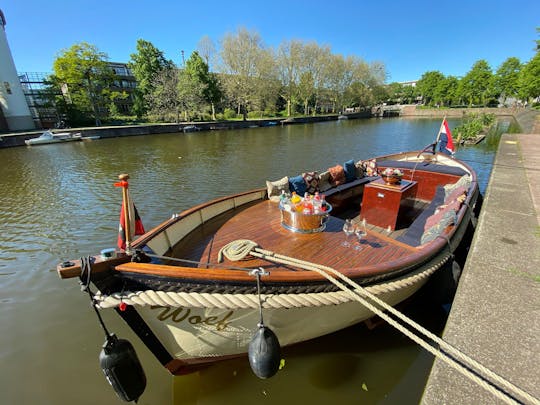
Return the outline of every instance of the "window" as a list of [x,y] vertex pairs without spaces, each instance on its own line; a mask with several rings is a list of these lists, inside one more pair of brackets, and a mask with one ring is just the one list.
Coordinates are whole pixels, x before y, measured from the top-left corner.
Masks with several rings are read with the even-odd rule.
[[5,81],[4,84],[4,86],[6,90],[7,94],[12,94],[12,90],[11,90],[9,82]]

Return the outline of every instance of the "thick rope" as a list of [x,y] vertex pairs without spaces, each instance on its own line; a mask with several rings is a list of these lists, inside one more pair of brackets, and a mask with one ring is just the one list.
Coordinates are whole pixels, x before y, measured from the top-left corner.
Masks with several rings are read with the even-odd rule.
[[[444,350],[469,366],[485,374],[515,395],[525,398],[532,403],[540,403],[537,399],[497,374],[485,367],[456,348],[446,342],[380,299],[358,284],[336,270],[326,266],[313,264],[260,249],[251,255],[269,260],[275,259],[284,264],[294,264],[305,269],[314,271],[322,275],[343,290],[348,292],[352,297],[357,299],[360,303],[435,356],[468,377],[500,399],[508,403],[519,403],[510,397],[460,364],[456,362],[407,329],[362,297],[363,295],[411,327],[436,343]],[[331,273],[355,289],[354,292],[325,272]],[[444,261],[446,262],[450,256],[447,256]],[[264,252],[260,256],[258,252]]]

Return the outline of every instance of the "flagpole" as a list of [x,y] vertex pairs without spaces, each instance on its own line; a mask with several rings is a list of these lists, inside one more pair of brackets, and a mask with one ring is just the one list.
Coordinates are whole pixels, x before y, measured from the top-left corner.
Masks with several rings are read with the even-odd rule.
[[125,234],[126,252],[130,254],[131,248],[131,228],[130,230],[131,225],[130,210],[128,189],[129,183],[128,185],[129,174],[120,174],[118,177],[120,181],[120,186],[122,187],[123,205],[125,224],[124,223]]
[[444,122],[446,119],[446,114],[443,118],[443,120],[439,129],[439,131],[437,135],[435,143],[437,144],[438,143],[440,138],[441,130],[444,124]]

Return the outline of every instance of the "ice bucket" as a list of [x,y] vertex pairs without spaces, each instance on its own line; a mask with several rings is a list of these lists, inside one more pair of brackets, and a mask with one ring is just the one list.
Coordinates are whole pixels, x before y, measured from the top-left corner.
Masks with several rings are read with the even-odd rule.
[[325,229],[329,214],[332,210],[332,206],[326,202],[326,211],[321,213],[307,214],[293,210],[285,210],[281,204],[279,205],[281,216],[281,224],[284,228],[293,232],[304,233],[312,233],[321,232]]

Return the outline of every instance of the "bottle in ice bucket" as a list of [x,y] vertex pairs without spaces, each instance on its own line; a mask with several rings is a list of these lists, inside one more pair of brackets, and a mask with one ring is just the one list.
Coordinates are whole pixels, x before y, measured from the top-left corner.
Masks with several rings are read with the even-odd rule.
[[287,211],[291,211],[292,209],[291,204],[288,193],[285,192],[285,190],[282,190],[280,197],[280,204],[283,209]]
[[320,214],[322,211],[321,197],[319,194],[319,192],[315,192],[315,194],[313,198],[313,210],[314,214]]
[[303,214],[308,215],[313,214],[313,204],[311,200],[310,195],[306,192],[302,203],[303,207],[302,212]]
[[293,191],[292,194],[290,201],[291,201],[291,204],[294,210],[299,211],[301,211],[302,210],[301,201],[302,200],[300,196],[298,196],[296,192]]

